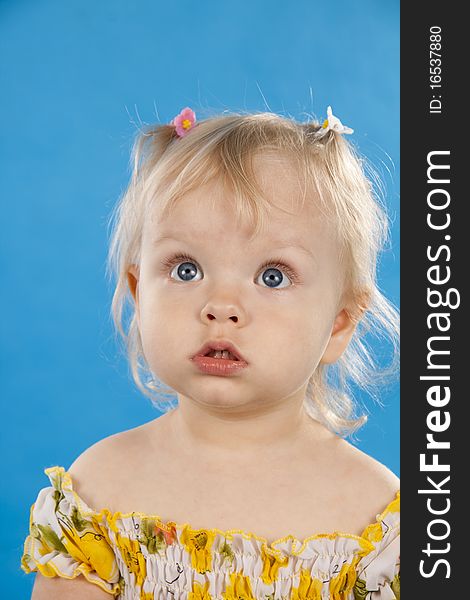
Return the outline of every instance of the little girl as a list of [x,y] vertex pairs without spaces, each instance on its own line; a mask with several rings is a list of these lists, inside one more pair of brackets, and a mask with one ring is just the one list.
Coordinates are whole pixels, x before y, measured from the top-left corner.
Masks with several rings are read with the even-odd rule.
[[[302,123],[273,114],[227,114],[199,121],[188,107],[168,124],[149,127],[135,141],[132,179],[116,210],[109,264],[118,277],[112,309],[117,328],[125,338],[135,383],[165,413],[149,423],[108,437],[89,448],[66,470],[59,465],[44,469],[52,485],[41,489],[30,513],[30,528],[20,565],[26,573],[38,571],[32,596],[33,600],[64,599],[215,600],[387,600],[400,598],[399,557],[399,481],[393,473],[344,439],[366,421],[358,415],[347,386],[348,379],[365,386],[380,375],[360,336],[374,325],[381,327],[397,347],[398,314],[376,287],[376,261],[387,235],[387,220],[357,155],[342,134],[353,133],[329,109],[326,121]],[[131,319],[127,329],[122,318],[126,297],[131,303]],[[165,403],[172,391],[177,393],[177,406]]]

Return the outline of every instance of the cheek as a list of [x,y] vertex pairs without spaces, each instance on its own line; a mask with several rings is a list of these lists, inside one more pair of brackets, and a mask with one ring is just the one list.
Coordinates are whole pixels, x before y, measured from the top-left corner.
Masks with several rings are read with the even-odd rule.
[[303,301],[294,305],[287,303],[283,306],[277,306],[272,310],[264,311],[258,319],[258,323],[255,327],[257,334],[252,344],[258,353],[268,353],[271,359],[285,365],[294,371],[313,371],[317,365],[324,351],[330,337],[333,316],[332,311],[325,308],[329,301],[322,302],[314,298],[307,298]]
[[170,362],[169,357],[188,353],[197,341],[188,340],[189,322],[190,318],[186,305],[177,302],[160,293],[152,293],[147,289],[141,296],[140,311],[140,328],[143,351],[146,359],[153,371],[161,371]]
[[324,353],[330,339],[331,329],[330,323],[326,315],[313,314],[303,320],[303,326],[300,330],[299,341],[308,363],[308,368],[312,371],[317,367]]

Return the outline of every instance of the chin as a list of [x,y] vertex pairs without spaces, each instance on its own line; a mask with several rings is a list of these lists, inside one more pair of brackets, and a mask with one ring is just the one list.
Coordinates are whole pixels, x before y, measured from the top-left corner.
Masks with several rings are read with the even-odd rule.
[[203,385],[195,386],[190,390],[186,390],[180,395],[192,402],[194,402],[201,406],[208,408],[224,410],[228,412],[232,409],[237,409],[248,406],[252,404],[257,404],[255,397],[247,397],[247,395],[242,393],[240,389],[235,388],[227,378],[216,378],[219,379],[224,379],[224,381],[212,381]]

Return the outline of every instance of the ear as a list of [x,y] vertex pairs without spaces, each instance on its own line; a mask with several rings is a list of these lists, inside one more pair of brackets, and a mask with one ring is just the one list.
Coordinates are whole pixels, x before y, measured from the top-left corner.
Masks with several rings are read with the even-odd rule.
[[328,364],[336,362],[341,356],[346,349],[354,333],[357,323],[353,321],[346,309],[342,309],[340,313],[336,316],[333,326],[329,341],[321,359],[319,364]]
[[363,292],[355,296],[353,304],[354,308],[350,310],[343,308],[337,315],[335,319],[327,346],[321,359],[319,364],[328,364],[336,362],[345,351],[350,342],[358,323],[367,309],[370,300],[370,296],[368,292]]
[[138,265],[133,264],[128,267],[127,276],[128,286],[131,293],[134,299],[136,315],[139,326],[140,328],[140,321],[139,308],[140,304],[139,297],[139,287],[140,269]]

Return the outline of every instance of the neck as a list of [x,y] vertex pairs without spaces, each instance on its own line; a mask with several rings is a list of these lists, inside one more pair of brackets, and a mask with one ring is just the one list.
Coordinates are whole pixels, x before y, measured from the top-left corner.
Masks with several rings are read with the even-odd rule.
[[170,431],[180,450],[191,456],[229,458],[247,459],[252,461],[254,455],[258,459],[267,456],[272,457],[278,455],[284,458],[298,451],[301,446],[333,435],[324,426],[307,415],[303,406],[304,393],[280,400],[275,406],[249,408],[241,407],[232,412],[225,407],[210,407],[204,406],[186,397],[179,395],[179,406],[169,414]]

